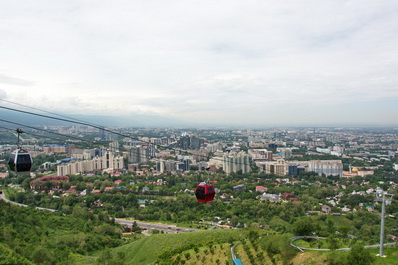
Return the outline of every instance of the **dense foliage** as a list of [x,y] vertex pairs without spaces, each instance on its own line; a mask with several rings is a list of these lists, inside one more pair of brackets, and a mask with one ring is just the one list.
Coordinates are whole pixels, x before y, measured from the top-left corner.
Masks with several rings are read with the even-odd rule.
[[[59,263],[68,264],[70,257],[73,253],[84,255],[106,247],[115,247],[121,244],[120,233],[119,227],[113,223],[106,214],[95,214],[88,212],[67,216],[60,213],[52,213],[45,211],[38,211],[33,209],[14,206],[0,200],[0,257],[7,257],[7,264],[29,264],[28,260],[34,263],[41,264],[54,264]],[[13,250],[11,253],[9,249]]]

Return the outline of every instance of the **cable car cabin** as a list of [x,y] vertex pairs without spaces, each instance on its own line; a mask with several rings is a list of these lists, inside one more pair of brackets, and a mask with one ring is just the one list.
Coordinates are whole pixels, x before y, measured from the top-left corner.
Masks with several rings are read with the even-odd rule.
[[31,170],[32,164],[33,162],[30,154],[26,151],[22,149],[17,149],[11,153],[8,163],[9,166],[11,171],[20,172],[28,172]]
[[195,193],[197,201],[200,202],[206,203],[210,201],[214,200],[215,194],[214,186],[205,182],[201,182],[196,186],[196,190]]

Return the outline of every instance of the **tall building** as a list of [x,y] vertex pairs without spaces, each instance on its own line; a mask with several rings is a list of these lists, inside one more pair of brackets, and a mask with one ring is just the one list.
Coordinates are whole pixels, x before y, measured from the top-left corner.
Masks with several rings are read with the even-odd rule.
[[221,143],[217,142],[218,143],[207,144],[205,148],[208,152],[213,152],[213,153],[219,150],[223,150],[223,145]]
[[264,172],[267,174],[273,174],[279,176],[286,176],[288,173],[288,169],[289,165],[286,161],[282,159],[278,159],[277,161],[273,161],[261,162],[255,164],[259,167],[260,171]]
[[70,163],[57,166],[57,176],[73,175],[98,171],[104,170],[105,169],[122,170],[124,166],[124,162],[123,157],[118,155],[116,157],[112,152],[108,151],[101,157],[96,157],[92,160],[88,160],[78,161]]
[[178,165],[178,169],[181,171],[189,171],[190,163],[191,165],[191,161],[192,160],[183,158],[179,160],[181,162],[177,163]]
[[250,149],[249,148],[248,153],[252,160],[256,162],[259,161],[272,161],[273,156],[272,155],[272,151],[268,151],[267,149]]
[[185,136],[181,136],[177,143],[178,147],[182,149],[190,149],[190,143],[191,145],[190,136],[188,135],[183,135]]
[[137,164],[140,163],[146,163],[149,161],[150,155],[150,146],[146,145],[139,145],[137,146],[133,146],[129,148],[129,154],[128,159],[129,163]]
[[68,153],[69,151],[69,146],[67,145],[45,145],[43,146],[43,150],[46,154],[53,153]]
[[113,141],[115,142],[110,142],[109,145],[110,150],[113,152],[119,152],[120,145],[118,141]]
[[162,159],[161,159],[157,161],[156,164],[156,171],[160,172],[161,173],[165,172],[165,161]]
[[223,158],[223,170],[228,174],[235,173],[241,170],[243,174],[245,173],[249,173],[250,171],[250,164],[249,157],[246,153],[242,152],[232,154],[224,155]]
[[281,153],[283,158],[290,158],[292,153],[292,152],[291,148],[283,148],[279,147],[276,149],[278,150],[276,151]]
[[102,128],[99,128],[99,137],[101,140],[105,140],[106,138],[104,127],[100,127]]
[[312,171],[317,173],[320,175],[324,174],[327,176],[331,175],[338,176],[342,177],[343,173],[343,165],[341,160],[313,160],[309,161],[308,171]]
[[198,137],[194,135],[189,135],[185,133],[177,140],[176,145],[176,147],[182,149],[189,150],[187,149],[193,150],[197,150],[204,145],[204,139]]
[[170,160],[165,160],[165,169],[166,171],[170,171],[171,172],[176,171],[176,161]]
[[306,171],[304,167],[293,164],[289,164],[288,169],[288,175],[292,177],[296,177],[300,175],[300,172]]

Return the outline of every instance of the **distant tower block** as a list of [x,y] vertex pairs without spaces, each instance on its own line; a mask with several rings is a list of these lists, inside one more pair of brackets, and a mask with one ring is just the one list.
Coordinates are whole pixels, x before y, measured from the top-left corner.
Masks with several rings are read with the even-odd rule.
[[101,138],[101,140],[105,140],[106,139],[105,134],[105,132],[104,127],[100,127],[102,128],[99,128],[99,138]]

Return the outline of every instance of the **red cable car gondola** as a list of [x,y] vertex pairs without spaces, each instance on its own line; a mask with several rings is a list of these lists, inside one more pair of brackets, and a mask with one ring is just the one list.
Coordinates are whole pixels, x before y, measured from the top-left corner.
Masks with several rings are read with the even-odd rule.
[[200,182],[196,187],[195,195],[198,202],[201,202],[206,203],[210,201],[214,200],[215,194],[214,186],[211,184],[204,182]]

